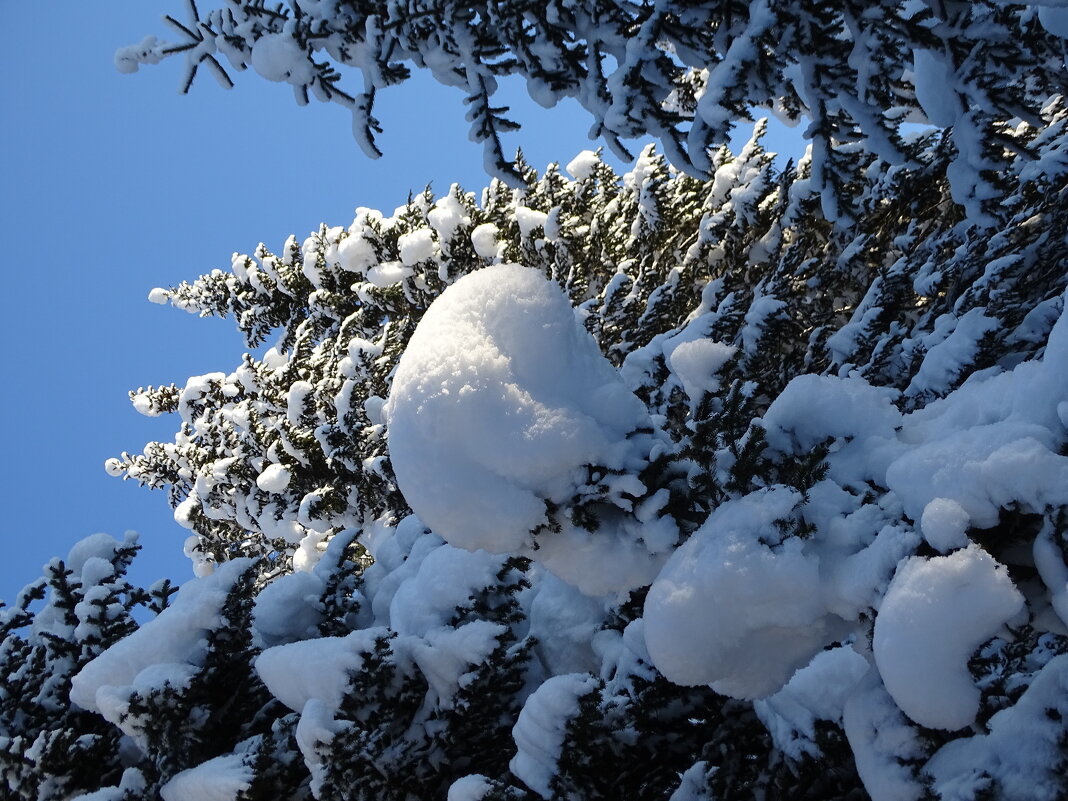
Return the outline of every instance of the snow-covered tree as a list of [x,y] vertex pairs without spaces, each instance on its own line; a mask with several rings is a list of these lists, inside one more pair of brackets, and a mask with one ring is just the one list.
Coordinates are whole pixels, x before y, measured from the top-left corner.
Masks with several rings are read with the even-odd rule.
[[[293,3],[233,2],[178,23],[179,43],[145,42],[118,55],[125,70],[178,52],[229,82],[222,60],[353,108],[357,137],[373,152],[373,92],[407,77],[407,62],[467,91],[475,133],[499,175],[478,197],[454,185],[443,198],[424,191],[390,214],[360,207],[353,222],[234,257],[229,266],[149,296],[195,314],[232,317],[253,350],[235,369],[130,393],[139,413],[178,415],[176,439],[107,461],[108,472],[167,491],[197,575],[177,593],[134,591],[122,577],[134,547],[98,536],[50,566],[51,601],[33,616],[45,584],[33,584],[1,618],[0,770],[15,798],[129,801],[408,799],[495,801],[776,797],[799,799],[1059,799],[1068,794],[1068,256],[1068,113],[1063,98],[1065,11],[1057,4],[970,2],[606,4],[378,5],[300,0]],[[496,76],[519,73],[543,104],[577,96],[610,144],[649,131],[660,140],[619,177],[593,151],[543,173],[503,159],[497,134],[511,125],[492,104]],[[781,169],[763,147],[764,122],[739,154],[714,145],[756,106],[809,124],[809,153]],[[363,71],[363,95],[340,88],[342,66]],[[143,602],[159,614],[138,628],[129,612]]]
[[102,533],[75,544],[66,560],[54,559],[45,566],[45,576],[24,588],[13,606],[0,609],[0,781],[6,798],[39,801],[66,799],[82,791],[96,790],[102,782],[118,781],[123,773],[121,733],[92,713],[71,704],[68,696],[72,677],[89,662],[137,628],[131,611],[146,606],[159,613],[166,607],[173,589],[164,581],[147,591],[130,584],[124,576],[139,547],[131,534],[122,543]]
[[[715,170],[710,155],[738,120],[748,120],[754,107],[767,109],[792,125],[802,119],[813,142],[812,179],[821,193],[827,217],[858,218],[848,174],[849,151],[860,147],[898,166],[911,162],[902,126],[923,121],[952,130],[954,198],[978,221],[1000,219],[996,203],[998,175],[1021,144],[1012,138],[1013,119],[1037,126],[1049,95],[1063,91],[1068,14],[1059,2],[904,0],[812,4],[790,0],[709,0],[687,3],[615,2],[586,3],[557,0],[551,3],[341,2],[226,0],[203,12],[190,0],[185,14],[164,17],[176,40],[163,42],[153,36],[116,54],[117,67],[127,73],[176,53],[185,56],[183,88],[188,89],[199,69],[208,69],[225,88],[233,85],[230,73],[250,68],[265,79],[290,84],[299,103],[315,99],[339,103],[352,111],[354,136],[369,156],[380,154],[374,135],[382,130],[372,112],[377,91],[408,79],[412,68],[428,69],[437,81],[463,91],[472,140],[485,143],[487,168],[517,187],[523,176],[504,156],[499,135],[518,127],[494,101],[499,77],[521,75],[532,97],[546,108],[572,97],[593,117],[592,137],[602,137],[623,159],[631,158],[621,140],[653,135],[676,168],[701,178]],[[345,72],[359,73],[355,86],[345,83]]]
[[[274,255],[265,247],[191,283],[153,292],[153,298],[201,315],[232,315],[253,346],[277,337],[261,357],[245,356],[237,370],[130,394],[140,412],[180,414],[178,438],[110,462],[109,471],[169,490],[201,574],[243,555],[260,557],[266,589],[260,595],[258,676],[285,706],[316,797],[585,798],[712,798],[762,791],[800,798],[939,798],[963,783],[999,798],[1053,798],[1063,790],[1065,639],[1066,404],[1064,295],[1068,274],[1057,230],[1064,224],[1064,108],[1051,101],[1040,131],[1023,126],[1013,132],[1039,155],[1011,157],[1000,202],[1008,223],[992,231],[966,222],[952,200],[953,143],[937,132],[910,141],[912,165],[894,167],[859,149],[847,154],[863,215],[849,229],[823,221],[809,158],[780,172],[760,144],[762,125],[739,155],[720,148],[707,183],[676,172],[651,148],[620,178],[592,152],[540,177],[526,167],[523,189],[493,181],[479,199],[454,186],[443,198],[421,193],[390,215],[361,208],[350,227],[325,227]],[[278,622],[279,599],[313,598],[299,632]],[[323,618],[324,576],[342,564],[341,605]],[[298,677],[315,664],[316,686]],[[496,732],[476,748],[472,732]]]

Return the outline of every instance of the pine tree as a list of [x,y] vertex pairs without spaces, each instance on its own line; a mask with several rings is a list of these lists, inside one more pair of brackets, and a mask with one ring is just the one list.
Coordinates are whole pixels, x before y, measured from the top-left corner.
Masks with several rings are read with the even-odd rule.
[[[90,661],[137,628],[133,610],[147,606],[157,613],[165,608],[174,589],[162,582],[148,592],[129,583],[125,575],[137,551],[136,536],[128,535],[122,543],[101,533],[76,544],[66,560],[53,559],[45,567],[45,576],[22,590],[14,606],[0,608],[0,676],[0,777],[9,799],[62,799],[119,780],[125,766],[120,754],[120,733],[97,716],[70,703],[68,696],[72,677]],[[34,604],[45,600],[43,607],[33,610]]]
[[[737,159],[724,150],[708,188],[682,174],[670,174],[664,159],[649,150],[622,182],[600,161],[572,182],[553,169],[516,191],[493,182],[479,205],[458,187],[439,200],[415,195],[397,218],[364,210],[348,229],[323,227],[299,246],[291,236],[279,258],[260,245],[256,258],[238,257],[229,276],[219,271],[167,291],[172,304],[202,313],[232,314],[253,346],[276,324],[280,342],[260,360],[247,355],[236,372],[194,378],[185,386],[131,392],[136,408],[150,414],[177,410],[184,426],[173,444],[151,443],[139,457],[127,454],[109,463],[109,471],[154,487],[169,487],[177,519],[195,533],[202,557],[217,562],[236,555],[269,555],[284,570],[292,559],[311,565],[331,532],[358,528],[385,512],[399,519],[408,511],[390,470],[380,412],[393,370],[423,312],[442,287],[486,263],[472,243],[493,235],[489,259],[520,259],[558,281],[585,316],[585,324],[651,411],[668,419],[675,452],[693,460],[693,426],[725,403],[747,397],[747,417],[758,417],[792,378],[803,373],[853,370],[870,381],[905,391],[905,406],[915,408],[956,388],[974,371],[1039,354],[1044,330],[1064,285],[1065,259],[1044,225],[1020,226],[1027,219],[1060,220],[1064,212],[1045,188],[1056,176],[1016,164],[1023,180],[1002,205],[1015,210],[1010,224],[993,237],[936,213],[951,204],[944,139],[929,138],[917,170],[894,169],[867,190],[870,232],[821,226],[807,162],[777,176],[759,144],[762,127]],[[668,364],[661,343],[685,328],[737,349],[717,378],[721,388],[693,407]],[[715,464],[731,468],[735,491],[782,480],[751,462],[762,452],[746,419]],[[977,324],[987,335],[951,352],[967,360],[936,371],[923,359],[956,325],[971,331]],[[651,483],[677,487],[678,460]],[[882,165],[856,153],[856,173],[878,173]],[[818,458],[795,479],[803,491],[815,481]],[[715,475],[711,453],[689,483]],[[379,264],[398,265],[400,280],[385,279]],[[686,490],[690,503],[708,508],[708,496]],[[1049,109],[1051,125],[1061,126],[1064,112],[1056,104]],[[1047,141],[1049,157],[1056,158],[1057,140]]]
[[[374,91],[407,78],[410,63],[467,92],[473,130],[499,177],[481,192],[416,193],[391,216],[361,207],[350,226],[325,226],[272,252],[266,246],[153,298],[202,315],[230,316],[260,356],[245,355],[235,370],[130,392],[138,412],[179,416],[176,438],[109,461],[108,472],[167,491],[197,575],[173,602],[166,583],[145,594],[122,578],[135,546],[97,537],[1,612],[0,771],[14,798],[195,801],[206,791],[235,799],[704,799],[755,795],[809,799],[1063,796],[1068,642],[1063,635],[1068,552],[1064,398],[1066,173],[1063,43],[1052,10],[1021,3],[777,3],[419,6],[234,2],[173,26],[180,42],[147,41],[118,55],[121,69],[185,52],[188,86],[200,65],[229,82],[222,60],[352,108],[361,144],[375,153]],[[424,314],[450,286],[509,261],[530,267],[555,285],[648,416],[626,439],[643,443],[640,468],[586,464],[567,495],[545,497],[546,515],[523,552],[461,551],[412,514],[424,487],[399,482],[391,461],[387,399]],[[620,177],[591,152],[543,173],[504,158],[499,134],[515,126],[493,102],[497,75],[520,74],[543,104],[578,97],[611,147],[645,132],[659,139]],[[603,567],[566,543],[565,530],[604,543],[620,520],[632,525],[660,574],[599,596],[545,555],[552,545],[592,573]],[[757,106],[809,124],[810,152],[781,169],[762,146],[763,122],[738,154],[716,144]],[[963,661],[929,710],[900,676],[952,657]],[[959,584],[990,608],[972,642]],[[363,96],[340,87],[344,66],[363,71]],[[917,616],[908,599],[948,597]],[[893,636],[917,637],[905,665]],[[138,628],[131,611],[143,604],[158,616]],[[940,652],[933,629],[967,655]],[[920,118],[933,125],[917,135],[902,126]]]
[[[759,541],[770,553],[823,541],[826,523],[807,503],[839,480],[828,469],[850,437],[801,440],[766,416],[796,377],[848,375],[897,392],[900,408],[921,409],[967,382],[1039,357],[1060,308],[1068,269],[1046,223],[1063,218],[1059,131],[1065,115],[1056,101],[1047,107],[1046,134],[1022,127],[1014,134],[1038,147],[1048,169],[1036,170],[1020,155],[1001,203],[1012,222],[994,234],[968,224],[957,210],[946,174],[952,164],[952,140],[932,133],[909,143],[912,165],[893,167],[857,149],[847,153],[861,211],[851,228],[824,222],[809,158],[779,172],[760,144],[763,126],[737,157],[724,148],[714,155],[715,177],[706,184],[675,171],[651,148],[622,179],[589,152],[568,166],[573,178],[552,167],[541,177],[525,166],[520,190],[494,180],[479,199],[454,186],[443,198],[418,194],[392,217],[363,209],[348,229],[323,226],[300,245],[291,237],[278,258],[262,246],[231,268],[164,291],[179,308],[233,316],[253,345],[273,331],[278,343],[259,360],[247,355],[234,374],[193,378],[185,387],[130,393],[141,411],[178,411],[184,427],[173,445],[159,443],[110,463],[111,471],[153,486],[170,486],[178,515],[217,564],[244,554],[260,556],[281,587],[293,565],[333,575],[321,597],[319,634],[357,640],[366,655],[329,720],[338,733],[300,746],[313,765],[315,797],[442,797],[452,785],[479,798],[528,798],[506,737],[545,667],[523,629],[529,614],[508,571],[454,614],[449,631],[461,631],[474,620],[506,622],[502,638],[468,669],[465,689],[442,706],[413,658],[421,640],[395,630],[376,597],[386,579],[364,582],[362,545],[408,517],[409,507],[391,469],[382,409],[395,368],[424,312],[445,287],[491,263],[518,259],[558,283],[621,376],[658,421],[657,452],[639,477],[644,490],[628,502],[674,520],[684,541],[719,508],[788,488],[795,505]],[[748,702],[674,685],[642,659],[628,667],[604,662],[572,716],[559,721],[562,745],[553,767],[552,798],[705,797],[762,791],[816,799],[864,797],[839,712],[807,724],[784,720],[773,732]],[[894,506],[887,488],[869,480],[842,484],[855,515],[907,533],[919,527]],[[591,465],[588,483],[556,514],[596,530],[614,479]],[[937,786],[921,767],[955,736],[912,725],[912,745],[895,758],[916,788]],[[1026,581],[1034,561],[976,529],[970,536]],[[684,343],[716,342],[717,366],[711,375],[688,369],[678,356]],[[645,587],[599,625],[604,637],[641,618]],[[856,607],[858,637],[870,639],[879,596]],[[1029,681],[1037,662],[1005,663],[996,682]],[[980,721],[1021,701],[985,692]],[[1023,640],[1020,654],[1063,653],[1059,640]],[[1052,542],[1063,542],[1063,515],[1053,508],[1042,514]],[[374,577],[404,565],[372,547]],[[303,717],[294,710],[273,725],[298,736]],[[1000,634],[980,650],[1003,654],[1008,641]],[[938,552],[921,542],[911,552],[928,559]],[[1024,527],[1021,542],[1032,543],[1038,529]],[[663,769],[643,771],[655,754]],[[544,591],[536,570],[530,592]]]
[[[185,55],[184,91],[203,67],[226,87],[234,85],[229,73],[250,68],[268,80],[290,83],[299,104],[315,99],[338,103],[352,111],[355,137],[368,156],[381,154],[374,136],[382,130],[372,111],[377,91],[408,79],[412,67],[428,69],[438,82],[464,90],[472,141],[484,143],[489,169],[515,187],[523,186],[523,170],[505,157],[499,136],[519,127],[494,100],[500,76],[520,75],[536,101],[547,107],[574,97],[594,119],[591,136],[600,136],[626,161],[631,158],[621,140],[652,135],[675,167],[701,179],[715,171],[709,154],[754,107],[769,109],[790,122],[805,118],[813,145],[812,178],[827,220],[860,220],[862,183],[851,180],[851,152],[858,146],[894,165],[906,165],[912,157],[902,124],[917,117],[952,131],[954,198],[982,225],[1004,219],[998,210],[999,181],[1020,146],[1004,121],[1016,119],[1037,126],[1048,97],[1061,90],[1065,53],[1055,17],[1027,2],[853,2],[833,6],[763,0],[677,4],[481,3],[304,3],[231,0],[203,13],[190,0],[185,21],[169,15],[164,18],[177,40],[168,43],[151,37],[116,54],[117,67],[126,73],[176,54]],[[344,89],[344,72],[359,71],[363,90]]]

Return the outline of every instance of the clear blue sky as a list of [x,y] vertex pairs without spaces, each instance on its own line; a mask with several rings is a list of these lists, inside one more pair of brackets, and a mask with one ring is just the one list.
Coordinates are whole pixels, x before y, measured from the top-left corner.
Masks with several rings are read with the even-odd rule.
[[[6,245],[5,312],[0,318],[7,359],[0,371],[0,419],[7,425],[0,444],[0,504],[5,557],[0,564],[0,597],[9,602],[52,555],[65,556],[71,544],[90,533],[139,531],[145,548],[133,575],[145,584],[165,575],[182,582],[192,575],[180,548],[186,533],[173,522],[166,496],[105,475],[103,461],[123,451],[138,452],[148,440],[173,438],[174,419],[145,419],[132,410],[125,393],[144,384],[184,383],[187,377],[237,366],[245,346],[229,321],[203,320],[146,301],[147,291],[229,266],[232,251],[251,252],[260,241],[277,248],[291,232],[301,238],[324,222],[348,225],[358,204],[390,210],[430,182],[441,193],[454,181],[473,191],[485,186],[481,148],[468,142],[460,93],[422,77],[379,94],[384,159],[368,161],[351,138],[347,111],[334,105],[295,106],[290,89],[249,74],[236,74],[237,89],[227,92],[203,74],[188,96],[179,95],[180,63],[164,63],[125,77],[113,70],[114,49],[166,31],[158,19],[164,12],[182,13],[182,2],[53,0],[49,3],[10,3],[3,10],[11,35],[0,54],[3,124],[0,128],[0,224]],[[511,137],[509,148],[521,145],[530,163],[566,162],[590,143],[585,136],[590,121],[573,102],[548,112],[534,105],[517,84],[505,96],[525,128]]]

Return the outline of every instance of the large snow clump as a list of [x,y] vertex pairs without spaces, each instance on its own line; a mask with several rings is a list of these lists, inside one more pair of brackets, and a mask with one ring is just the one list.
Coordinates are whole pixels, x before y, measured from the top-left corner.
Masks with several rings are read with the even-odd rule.
[[543,538],[535,552],[532,532],[546,524],[548,506],[566,504],[589,478],[587,466],[598,466],[617,492],[640,496],[646,488],[634,476],[647,462],[648,437],[633,436],[652,427],[645,407],[627,388],[578,320],[564,292],[534,269],[503,263],[467,275],[445,290],[425,313],[400,361],[385,410],[391,461],[401,490],[414,511],[435,532],[457,547],[498,553],[527,552],[588,593],[596,595],[649,583],[660,562],[653,556],[675,543],[674,525],[643,527],[606,509],[599,530],[591,534],[563,519],[558,522],[561,530]]

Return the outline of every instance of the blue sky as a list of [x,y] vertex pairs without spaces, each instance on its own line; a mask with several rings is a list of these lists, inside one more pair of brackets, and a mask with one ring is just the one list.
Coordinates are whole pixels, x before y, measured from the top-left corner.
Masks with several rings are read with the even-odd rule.
[[[368,161],[351,138],[347,111],[334,105],[295,106],[290,89],[247,74],[235,74],[237,88],[227,93],[205,74],[185,97],[178,93],[182,65],[167,62],[126,77],[114,71],[114,49],[166,31],[158,18],[183,7],[180,2],[58,0],[51,3],[18,3],[5,6],[5,21],[14,35],[0,52],[0,97],[5,119],[0,129],[0,218],[7,254],[5,313],[0,318],[7,356],[0,393],[0,416],[7,428],[0,442],[0,502],[5,557],[0,564],[0,598],[10,601],[52,555],[64,556],[74,541],[95,532],[139,531],[145,549],[132,575],[146,584],[165,575],[182,582],[192,575],[180,548],[186,533],[173,522],[166,496],[105,475],[103,461],[123,451],[138,452],[148,440],[173,438],[174,420],[143,418],[131,409],[126,392],[145,384],[183,383],[191,375],[235,368],[246,347],[229,321],[204,320],[146,302],[147,291],[228,266],[232,251],[251,252],[261,240],[276,249],[291,232],[302,238],[322,222],[348,225],[358,205],[392,209],[429,182],[441,193],[454,181],[473,191],[485,186],[481,148],[468,141],[460,93],[422,77],[379,94],[384,158]],[[505,99],[525,128],[509,138],[535,166],[567,161],[585,147],[589,118],[572,102],[547,112],[532,103],[518,83],[507,86]]]

